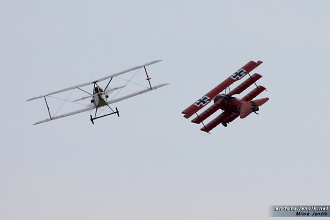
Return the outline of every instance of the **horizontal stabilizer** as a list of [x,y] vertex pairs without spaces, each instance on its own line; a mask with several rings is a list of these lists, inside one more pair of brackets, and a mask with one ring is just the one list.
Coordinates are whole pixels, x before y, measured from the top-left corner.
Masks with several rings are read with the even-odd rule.
[[253,100],[253,101],[257,106],[261,106],[269,100],[269,98],[263,98],[261,99]]
[[247,74],[249,73],[263,62],[261,61],[256,61],[258,62],[251,61],[237,71],[221,83],[205,95],[190,106],[183,111],[181,112],[183,113],[185,118],[189,118],[199,110],[208,104],[214,97],[225,89],[236,81],[240,80],[242,78]]
[[250,102],[246,102],[241,105],[240,114],[240,118],[244,118],[248,116],[251,112],[252,114],[253,108],[253,107],[251,103]]
[[[264,86],[260,86],[259,84],[259,86],[250,92],[245,96],[241,99],[244,101],[250,101],[261,93],[266,89]],[[228,123],[229,123],[233,121],[240,115],[239,112],[235,112],[233,113],[224,120]]]
[[263,104],[269,100],[269,98],[263,98],[261,99],[255,100],[248,102],[243,103],[241,106],[240,114],[240,118],[244,118],[246,117],[253,112],[255,112],[259,110],[259,106],[263,105]]

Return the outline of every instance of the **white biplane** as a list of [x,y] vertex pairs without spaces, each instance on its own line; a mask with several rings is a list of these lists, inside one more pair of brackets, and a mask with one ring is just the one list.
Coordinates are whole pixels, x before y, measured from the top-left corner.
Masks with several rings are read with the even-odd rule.
[[[116,106],[114,111],[109,105],[144,93],[151,91],[164,86],[168,85],[170,83],[161,84],[154,86],[151,85],[149,76],[146,69],[147,66],[160,62],[162,60],[157,60],[145,64],[140,66],[135,67],[99,79],[60,90],[28,99],[27,101],[43,98],[47,107],[49,118],[34,123],[34,125],[65,117],[88,111],[95,110],[94,116],[90,115],[90,120],[94,125],[94,120],[107,116],[114,114],[117,114],[119,118],[119,112]],[[55,94],[75,89],[78,89],[84,92],[89,94],[89,96],[81,98],[75,101],[91,98],[91,104],[85,108],[67,113],[57,116],[51,115],[49,106],[46,97],[50,97]],[[145,72],[149,86],[145,89],[114,99],[110,100],[107,99],[109,98],[108,93],[117,90],[122,89],[126,85],[108,89],[108,88],[113,78],[131,71],[137,70],[143,68]],[[99,116],[97,116],[97,110],[102,107],[108,107],[111,111],[110,113]],[[89,85],[93,85],[93,89],[92,94],[80,88]],[[109,81],[103,90],[98,84],[98,82],[110,79]]]

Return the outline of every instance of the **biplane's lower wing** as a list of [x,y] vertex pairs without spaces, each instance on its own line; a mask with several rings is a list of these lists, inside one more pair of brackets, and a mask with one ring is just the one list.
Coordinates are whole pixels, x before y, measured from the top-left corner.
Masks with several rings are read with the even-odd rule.
[[61,118],[73,115],[84,112],[89,111],[95,109],[95,106],[94,105],[83,109],[71,112],[57,116],[52,117],[47,119],[42,120],[35,123],[33,124],[35,125],[50,121]]
[[122,97],[108,101],[107,103],[110,104],[118,102],[135,96],[151,91],[167,85],[169,85],[169,83],[164,83],[166,84],[162,84],[155,86],[154,86],[151,88],[149,88],[142,90],[139,91]]
[[190,117],[198,111],[205,106],[218,94],[224,90],[236,81],[240,80],[242,78],[246,75],[250,73],[250,72],[261,64],[262,64],[262,61],[256,61],[258,62],[250,61],[245,65],[213,89],[201,98],[184,110],[181,112],[183,113],[185,118],[189,118]]
[[[151,87],[153,88],[148,88],[122,97],[108,101],[107,104],[110,104],[118,102],[135,96],[151,91],[167,85],[170,83],[165,83],[167,84],[162,84],[155,86]],[[38,122],[34,123],[34,125],[46,122],[57,119],[73,115],[84,112],[89,111],[95,109],[95,107],[94,105],[83,109],[71,112],[57,116],[52,117]]]

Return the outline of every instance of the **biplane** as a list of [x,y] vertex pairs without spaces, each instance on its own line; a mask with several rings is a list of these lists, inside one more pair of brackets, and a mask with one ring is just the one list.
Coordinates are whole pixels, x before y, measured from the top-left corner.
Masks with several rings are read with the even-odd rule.
[[[188,118],[195,114],[197,115],[191,122],[204,125],[201,130],[208,133],[210,131],[221,123],[225,127],[239,116],[241,118],[245,118],[253,112],[258,115],[259,107],[269,100],[269,98],[264,98],[253,100],[257,96],[266,89],[264,86],[257,85],[256,83],[262,76],[257,72],[250,76],[250,72],[260,65],[263,61],[250,61],[245,65],[209,92],[183,111],[184,117]],[[240,94],[254,83],[257,87],[240,99],[233,96]],[[220,109],[222,109],[222,113],[206,124],[202,122],[214,113]],[[235,82],[242,79],[245,75],[249,75],[247,79],[231,91],[229,87],[231,85]],[[196,113],[201,109],[211,102],[213,100],[214,104],[200,114]],[[228,89],[229,93],[219,94],[222,92]]]
[[[44,99],[48,112],[49,118],[34,123],[34,125],[65,117],[88,111],[95,110],[94,116],[90,115],[90,120],[94,125],[94,120],[111,115],[116,114],[119,118],[119,112],[117,106],[115,110],[109,106],[111,104],[133,97],[144,93],[149,92],[164,86],[168,85],[170,83],[161,84],[154,86],[152,86],[150,81],[151,79],[148,74],[146,67],[159,62],[162,60],[157,60],[150,62],[143,65],[134,67],[111,75],[92,81],[74,86],[63,89],[49,93],[45,95],[42,95],[28,99],[27,101],[38,99]],[[47,100],[48,97],[51,97],[56,94],[77,89],[89,95],[76,100],[74,101],[78,101],[86,99],[90,99],[90,104],[85,108],[74,111],[60,115],[52,115]],[[144,69],[147,78],[148,84],[147,88],[115,99],[107,99],[109,98],[108,94],[116,90],[119,90],[125,87],[125,85],[117,87],[111,88],[109,86],[113,78],[114,78],[131,71],[138,70],[140,69]],[[103,107],[107,107],[110,113],[97,116],[97,110]],[[106,86],[102,89],[98,84],[99,82],[109,80]],[[92,93],[88,92],[81,87],[89,86],[93,85]]]

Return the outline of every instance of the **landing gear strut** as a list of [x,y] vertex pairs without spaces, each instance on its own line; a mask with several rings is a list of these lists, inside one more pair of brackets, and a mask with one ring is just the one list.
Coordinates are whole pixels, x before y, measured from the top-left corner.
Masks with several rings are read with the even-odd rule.
[[93,124],[94,124],[94,120],[104,117],[115,114],[117,114],[118,118],[119,116],[119,111],[116,106],[116,111],[114,111],[111,113],[96,117],[97,116],[93,117],[94,116],[90,115],[90,120],[92,123]]

